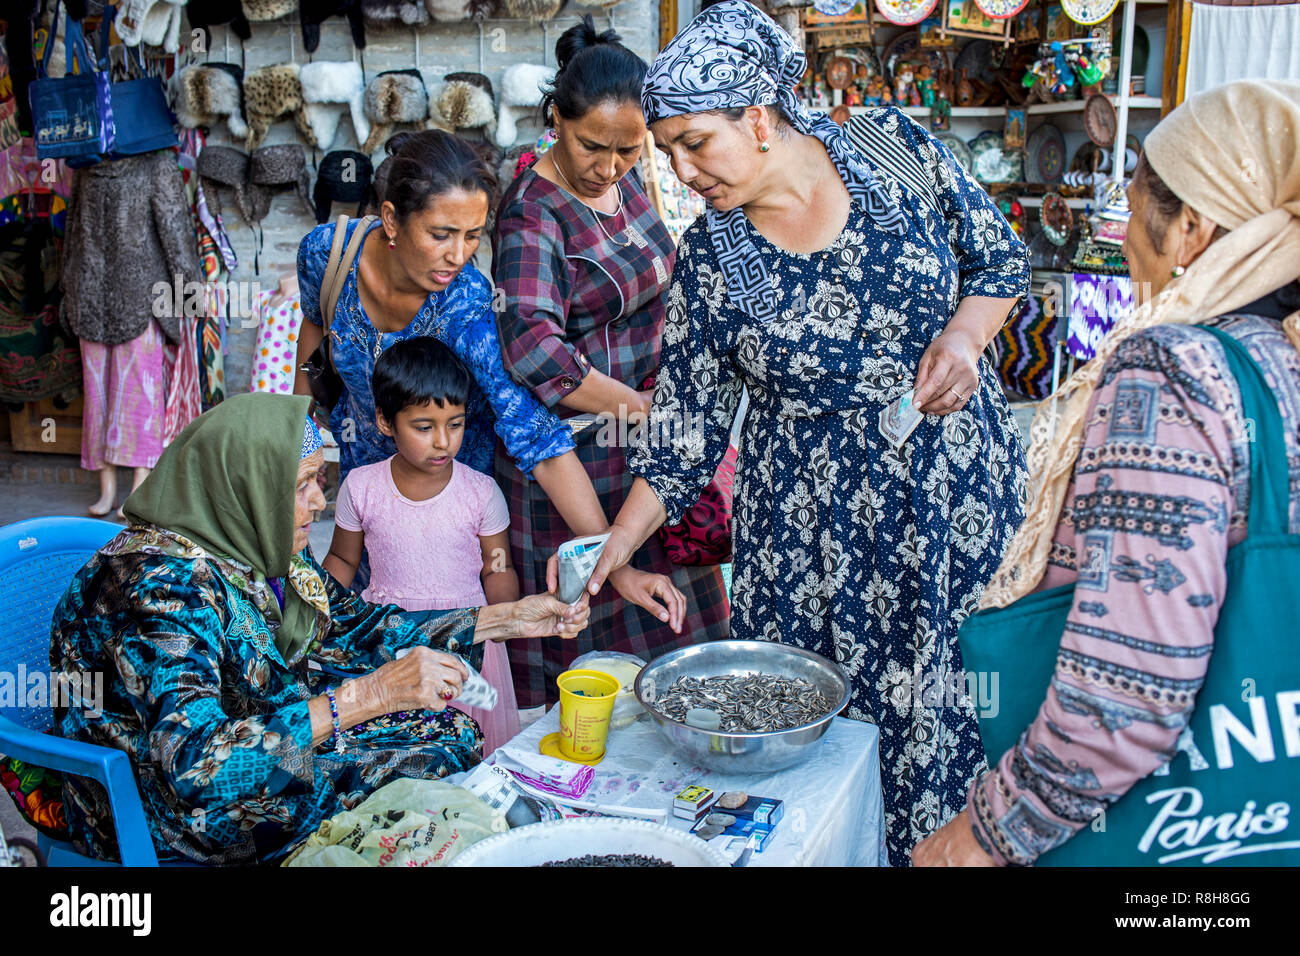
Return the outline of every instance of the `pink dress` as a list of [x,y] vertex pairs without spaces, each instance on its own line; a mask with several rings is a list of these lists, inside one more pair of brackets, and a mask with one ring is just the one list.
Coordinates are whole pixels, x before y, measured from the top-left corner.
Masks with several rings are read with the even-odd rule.
[[[371,569],[370,583],[361,596],[372,603],[393,604],[410,611],[481,607],[487,604],[480,577],[484,565],[479,537],[503,532],[510,525],[506,499],[492,478],[454,460],[452,477],[441,493],[424,501],[414,501],[402,495],[393,481],[390,459],[353,469],[341,485],[336,504],[336,525],[345,530],[363,532]],[[485,736],[484,757],[519,733],[520,724],[507,655],[503,643],[486,642],[482,676],[499,691],[498,706],[492,711],[454,705],[477,720]]]

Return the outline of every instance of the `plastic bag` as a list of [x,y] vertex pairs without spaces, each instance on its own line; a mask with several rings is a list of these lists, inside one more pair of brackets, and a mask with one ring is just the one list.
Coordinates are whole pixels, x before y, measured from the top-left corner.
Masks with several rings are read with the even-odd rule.
[[345,866],[405,867],[412,866],[441,866],[478,841],[508,829],[504,814],[490,807],[466,789],[441,781],[402,778],[382,787],[351,811],[342,811],[326,821],[282,863],[285,867]]
[[569,668],[595,670],[609,675],[620,682],[621,687],[615,702],[610,724],[611,730],[626,727],[644,715],[645,711],[635,695],[634,686],[637,675],[645,665],[644,661],[634,655],[611,651],[593,651],[576,658]]

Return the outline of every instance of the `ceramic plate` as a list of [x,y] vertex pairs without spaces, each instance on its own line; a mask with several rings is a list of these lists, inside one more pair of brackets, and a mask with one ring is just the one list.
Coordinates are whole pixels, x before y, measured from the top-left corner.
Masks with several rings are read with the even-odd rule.
[[967,172],[971,172],[973,165],[973,155],[969,146],[958,135],[948,132],[934,134],[937,139],[950,149],[956,159]]
[[1082,25],[1092,25],[1108,18],[1117,7],[1119,0],[1061,0],[1063,10],[1071,20]]
[[1114,146],[1117,130],[1117,118],[1115,109],[1109,98],[1102,94],[1092,94],[1086,101],[1083,115],[1085,131],[1092,142],[1099,146],[1110,148]]
[[912,26],[927,18],[937,5],[938,0],[875,0],[876,6],[881,15],[891,23],[906,26]]
[[1028,0],[975,0],[976,5],[988,18],[996,20],[1007,19],[1016,15],[1026,6]]
[[813,7],[820,14],[824,16],[840,16],[851,11],[856,4],[856,0],[814,0]]
[[1026,143],[1026,177],[1029,182],[1052,183],[1059,182],[1066,168],[1066,149],[1063,135],[1057,127],[1049,123],[1043,123],[1031,133]]
[[1018,150],[1005,150],[1002,134],[987,130],[969,144],[973,157],[972,174],[977,181],[985,184],[1014,182],[1022,180],[1022,153]]

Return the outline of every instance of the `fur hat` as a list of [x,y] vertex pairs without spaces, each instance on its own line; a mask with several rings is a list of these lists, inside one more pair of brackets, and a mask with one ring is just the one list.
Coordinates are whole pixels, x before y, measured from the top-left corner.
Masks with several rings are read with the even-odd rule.
[[552,19],[564,5],[565,0],[501,0],[501,6],[506,16],[515,19],[524,19],[536,22]]
[[319,45],[321,22],[333,16],[343,16],[348,19],[354,44],[359,49],[364,49],[366,45],[365,29],[362,12],[362,0],[299,0],[299,10],[304,47],[310,53],[315,52]]
[[175,54],[179,49],[179,33],[183,7],[185,0],[123,0],[114,28],[125,45],[134,46],[144,43],[153,46],[162,46],[167,53]]
[[266,146],[250,153],[248,164],[249,183],[248,188],[250,211],[253,224],[258,224],[268,214],[273,195],[277,190],[290,186],[295,187],[304,206],[309,213],[313,211],[308,195],[310,180],[303,148],[297,143]]
[[493,101],[491,95],[478,86],[462,80],[453,80],[442,84],[434,90],[430,97],[429,116],[430,123],[438,128],[454,132],[458,130],[484,128],[487,136],[495,132],[496,120]]
[[187,128],[212,127],[224,116],[232,136],[238,139],[247,136],[248,130],[243,114],[241,81],[243,71],[235,64],[202,64],[184,67],[169,80],[169,100],[181,126]]
[[251,152],[262,144],[271,125],[282,117],[292,113],[299,131],[310,146],[318,145],[305,111],[299,64],[292,63],[264,66],[250,72],[244,80],[245,107],[249,127],[245,146]]
[[365,142],[370,133],[370,124],[364,113],[363,103],[365,86],[361,67],[358,63],[347,61],[339,62],[318,61],[302,65],[300,75],[305,111],[317,144],[323,150],[329,150],[334,142],[339,124],[344,113],[349,110],[358,144]]
[[211,212],[219,217],[221,212],[218,185],[234,188],[237,204],[242,218],[251,228],[252,223],[248,189],[248,174],[249,158],[247,154],[233,147],[219,146],[206,146],[201,150],[197,162],[197,171],[203,182],[204,195]]
[[535,112],[542,102],[544,96],[543,89],[552,82],[555,70],[549,67],[532,64],[516,64],[506,68],[501,81],[500,111],[496,133],[496,143],[505,150],[513,146],[518,135],[517,122],[519,118]]
[[298,5],[296,0],[241,0],[241,7],[246,18],[250,22],[265,22],[277,20],[290,15],[296,11]]
[[430,18],[422,0],[361,0],[362,14],[367,25],[379,27],[402,26],[419,26],[427,24]]
[[425,124],[429,114],[429,97],[422,77],[417,70],[393,70],[381,73],[370,82],[365,91],[364,102],[365,115],[373,124],[371,131],[362,147],[362,152],[372,153],[391,135],[396,124]]
[[373,175],[373,164],[364,154],[353,151],[334,151],[325,155],[320,163],[313,195],[317,223],[322,224],[329,220],[332,202],[357,203],[357,218],[362,215],[362,207],[370,194]]
[[242,41],[251,38],[251,28],[238,0],[188,0],[186,15],[191,28],[198,28],[204,31],[206,47],[212,49],[212,36],[210,27],[230,23],[233,31]]
[[[424,0],[424,4],[430,17],[437,22],[455,22],[470,19],[484,19],[491,14],[492,0]],[[479,12],[484,6],[488,7],[483,12]]]
[[486,92],[490,97],[494,97],[494,91],[490,79],[482,73],[470,72],[456,72],[443,75],[446,82],[461,81],[473,84]]

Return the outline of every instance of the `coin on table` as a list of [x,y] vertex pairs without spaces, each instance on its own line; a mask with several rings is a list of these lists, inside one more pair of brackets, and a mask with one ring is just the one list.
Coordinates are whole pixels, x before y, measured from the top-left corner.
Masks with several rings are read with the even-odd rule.
[[747,793],[743,791],[729,791],[721,794],[717,802],[718,806],[723,809],[737,809],[744,806],[747,802],[749,798]]

